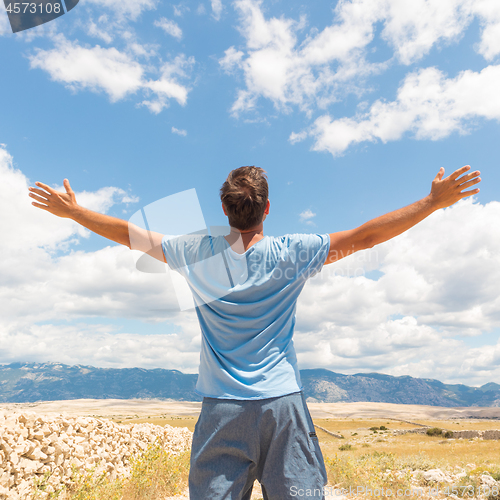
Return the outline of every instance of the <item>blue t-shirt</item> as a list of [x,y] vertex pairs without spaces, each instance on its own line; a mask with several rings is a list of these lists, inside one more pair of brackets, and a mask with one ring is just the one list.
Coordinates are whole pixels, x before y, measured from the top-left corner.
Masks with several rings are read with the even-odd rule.
[[297,299],[307,279],[321,270],[328,254],[330,242],[329,235],[307,234],[295,234],[278,237],[266,236],[241,254],[234,251],[223,236],[197,236],[164,237],[162,243],[163,249],[168,265],[185,278],[192,292],[202,336],[199,374],[196,390],[202,396],[225,399],[262,399],[286,395],[302,389],[292,337],[294,330]]

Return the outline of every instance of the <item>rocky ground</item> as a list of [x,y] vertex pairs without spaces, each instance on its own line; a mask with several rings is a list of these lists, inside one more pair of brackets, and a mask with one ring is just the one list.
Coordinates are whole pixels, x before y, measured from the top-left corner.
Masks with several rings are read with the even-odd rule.
[[189,447],[191,443],[192,433],[186,429],[148,424],[120,425],[107,420],[88,417],[50,416],[25,412],[0,415],[0,500],[30,500],[34,481],[42,481],[46,475],[50,473],[47,486],[41,498],[71,482],[73,467],[79,470],[95,468],[96,474],[107,472],[111,478],[127,475],[129,468],[129,459],[136,453],[147,448],[149,444],[159,442],[167,450],[173,453],[177,453]]

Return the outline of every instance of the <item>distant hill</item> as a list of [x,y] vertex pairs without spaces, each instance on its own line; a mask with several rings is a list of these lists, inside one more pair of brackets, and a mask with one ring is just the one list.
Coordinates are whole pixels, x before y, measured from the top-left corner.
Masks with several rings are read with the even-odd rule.
[[414,404],[449,407],[468,406],[500,407],[500,385],[495,383],[489,383],[477,388],[459,384],[445,384],[437,380],[416,378],[409,376],[401,376],[397,377],[376,373],[361,373],[353,375],[343,375],[324,369],[301,370],[301,376],[305,394],[310,402],[381,402],[401,404]]
[[15,363],[7,365],[0,365],[0,402],[26,402],[75,399],[108,399],[155,398],[185,401],[200,401],[201,399],[194,391],[197,375],[193,374],[184,374],[176,370],[131,368],[115,369],[78,365],[70,366],[58,363]]
[[[115,369],[79,365],[71,366],[58,363],[14,363],[0,366],[0,403],[10,403],[78,399],[109,399],[154,398],[184,401],[201,401],[200,397],[194,391],[197,378],[196,374],[185,374],[176,370],[131,368]],[[427,405],[448,407],[469,406],[500,407],[500,384],[489,383],[477,388],[459,384],[445,384],[437,380],[416,378],[408,376],[397,377],[375,373],[361,373],[353,375],[340,374],[324,369],[301,370],[305,396],[309,402],[378,402]]]

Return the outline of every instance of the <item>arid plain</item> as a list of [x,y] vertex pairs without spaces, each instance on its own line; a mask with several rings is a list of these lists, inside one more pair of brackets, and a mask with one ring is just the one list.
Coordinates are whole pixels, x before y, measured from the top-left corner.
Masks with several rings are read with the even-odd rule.
[[[489,475],[495,482],[500,476],[500,408],[486,407],[468,407],[450,408],[430,406],[359,402],[355,403],[308,403],[315,424],[329,474],[329,486],[341,488],[352,487],[381,488],[386,487],[423,488],[423,494],[410,496],[424,498],[443,498],[468,497],[495,499],[499,496],[484,494]],[[58,415],[91,417],[110,420],[120,424],[146,423],[187,428],[193,432],[202,403],[155,400],[91,400],[93,399],[12,404],[0,404],[0,414],[6,415],[24,412],[32,412],[42,415]],[[263,498],[256,483],[252,499]],[[426,432],[434,427],[443,432],[433,436]],[[429,486],[438,486],[438,495],[430,493]],[[361,492],[357,497],[369,498],[375,495]],[[185,493],[172,498],[180,500],[188,498]],[[445,437],[446,430],[454,433],[455,437]],[[468,435],[467,431],[478,431],[480,435]],[[455,491],[445,489],[450,486],[459,488]],[[491,430],[499,430],[498,436]]]

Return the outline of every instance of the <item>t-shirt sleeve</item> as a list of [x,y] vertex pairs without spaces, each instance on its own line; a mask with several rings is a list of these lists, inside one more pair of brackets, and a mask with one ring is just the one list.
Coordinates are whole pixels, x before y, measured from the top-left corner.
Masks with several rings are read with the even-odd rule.
[[189,269],[198,263],[202,262],[209,258],[213,255],[212,247],[210,243],[210,238],[205,235],[185,235],[177,236],[165,235],[162,240],[162,247],[168,266],[182,275],[187,278],[187,274],[189,274]]
[[307,279],[318,273],[322,268],[327,258],[330,246],[330,238],[328,234],[299,234],[290,236],[289,250],[289,254],[298,272],[298,276]]
[[166,235],[162,239],[162,247],[165,258],[169,267],[173,270],[180,272],[184,268],[186,264],[184,252],[184,247],[183,240],[180,236]]

